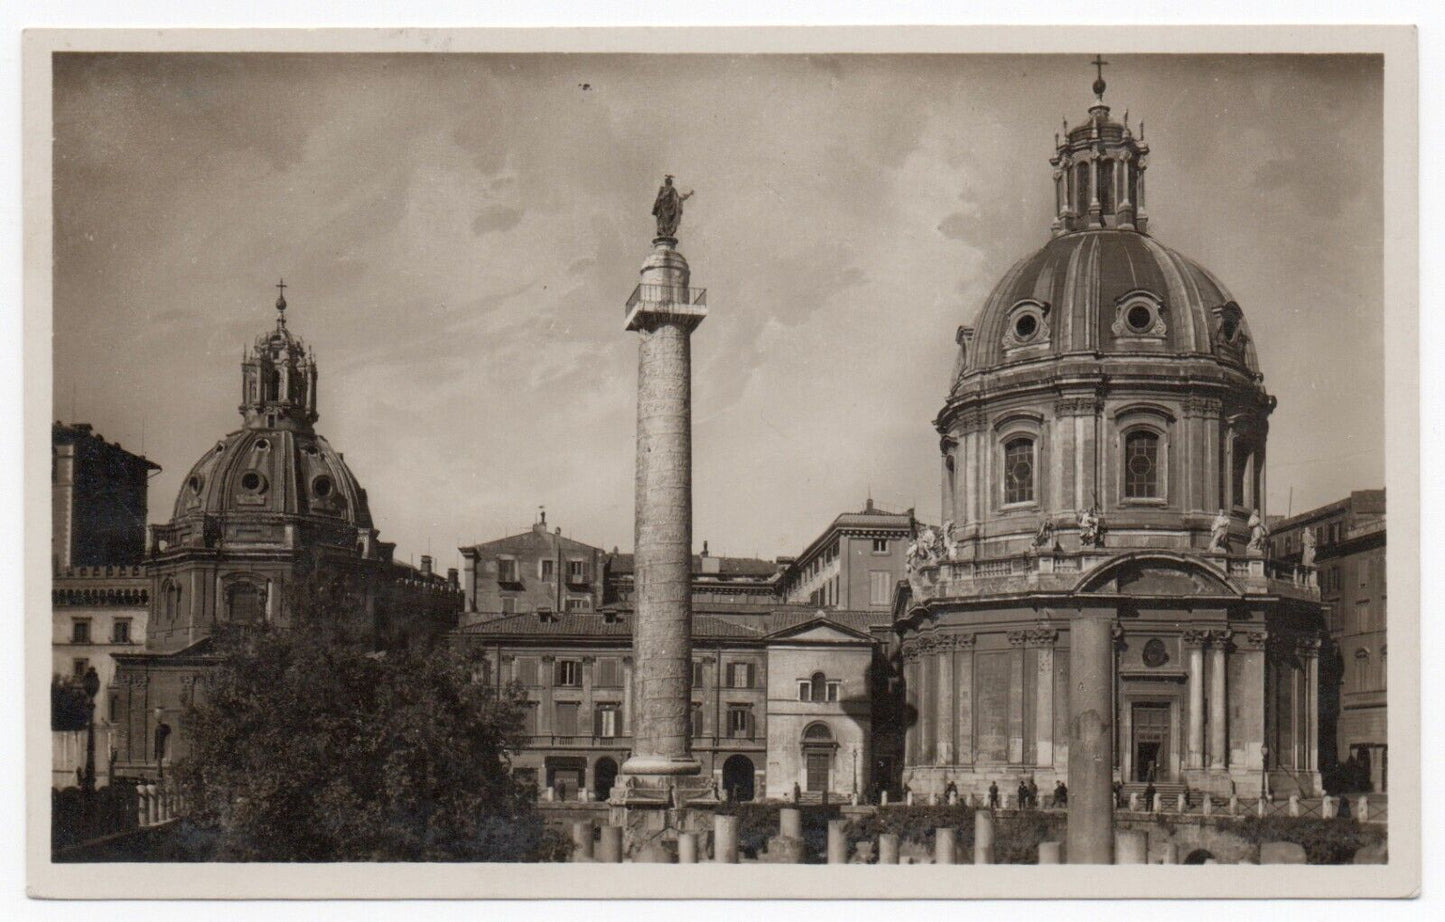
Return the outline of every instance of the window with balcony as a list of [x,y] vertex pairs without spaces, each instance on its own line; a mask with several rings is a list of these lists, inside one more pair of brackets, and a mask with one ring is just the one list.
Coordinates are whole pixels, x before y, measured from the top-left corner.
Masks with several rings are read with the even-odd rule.
[[558,702],[555,706],[556,723],[555,736],[572,737],[578,735],[578,720],[580,705],[575,702]]
[[600,738],[613,738],[621,735],[620,710],[619,705],[615,703],[603,703],[598,705],[595,711],[594,728],[594,735]]

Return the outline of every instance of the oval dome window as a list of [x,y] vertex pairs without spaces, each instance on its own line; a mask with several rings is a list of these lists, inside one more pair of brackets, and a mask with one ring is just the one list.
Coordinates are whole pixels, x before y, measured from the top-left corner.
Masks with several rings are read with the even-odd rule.
[[333,490],[333,485],[331,479],[327,476],[323,475],[317,477],[313,482],[313,490],[316,496],[323,498],[330,496]]
[[265,477],[254,471],[248,471],[241,476],[240,483],[243,490],[253,493],[261,493],[265,491],[266,485]]
[[1037,332],[1038,326],[1037,318],[1031,314],[1023,314],[1016,319],[1014,328],[1017,337],[1021,340],[1026,340],[1031,338]]
[[1126,316],[1127,322],[1132,331],[1139,333],[1146,333],[1153,325],[1153,315],[1149,308],[1141,304],[1129,309]]

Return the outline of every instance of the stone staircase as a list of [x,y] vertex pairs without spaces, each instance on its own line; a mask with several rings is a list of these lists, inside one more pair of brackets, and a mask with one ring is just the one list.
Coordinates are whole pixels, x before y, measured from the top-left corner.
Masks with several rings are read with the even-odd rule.
[[[1163,798],[1163,802],[1167,809],[1171,810],[1177,805],[1179,796],[1186,790],[1186,785],[1181,782],[1154,782],[1155,792]],[[1131,794],[1138,793],[1142,810],[1148,810],[1149,806],[1143,799],[1148,786],[1147,782],[1130,782],[1123,785],[1122,801],[1126,807]],[[1199,791],[1193,791],[1192,799],[1197,801],[1201,795]]]

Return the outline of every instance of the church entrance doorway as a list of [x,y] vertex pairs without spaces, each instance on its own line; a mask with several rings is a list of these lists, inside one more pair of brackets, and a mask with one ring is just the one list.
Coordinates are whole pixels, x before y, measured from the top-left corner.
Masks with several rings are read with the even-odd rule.
[[733,755],[724,762],[722,776],[723,786],[730,799],[742,802],[751,801],[754,796],[754,764],[748,757],[741,755]]
[[610,757],[602,757],[597,760],[594,766],[594,783],[597,801],[606,801],[609,797],[618,773],[618,763]]
[[806,756],[806,776],[808,792],[824,792],[828,790],[828,779],[831,760],[831,753],[826,751],[809,751]]
[[1170,705],[1158,703],[1135,703],[1132,709],[1132,750],[1135,781],[1143,782],[1168,780],[1170,776],[1170,760],[1169,743],[1171,734]]

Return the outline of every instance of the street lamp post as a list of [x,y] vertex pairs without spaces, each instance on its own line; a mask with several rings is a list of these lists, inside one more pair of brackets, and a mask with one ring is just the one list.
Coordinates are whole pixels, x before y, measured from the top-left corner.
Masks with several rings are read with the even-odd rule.
[[1261,789],[1260,793],[1261,799],[1269,800],[1268,781],[1268,761],[1269,749],[1267,745],[1262,745],[1260,750],[1261,756]]
[[82,687],[87,699],[87,744],[86,765],[82,781],[84,793],[88,795],[95,792],[95,776],[94,753],[95,745],[94,722],[95,698],[99,690],[99,680],[97,672],[93,667],[88,667],[83,677]]

